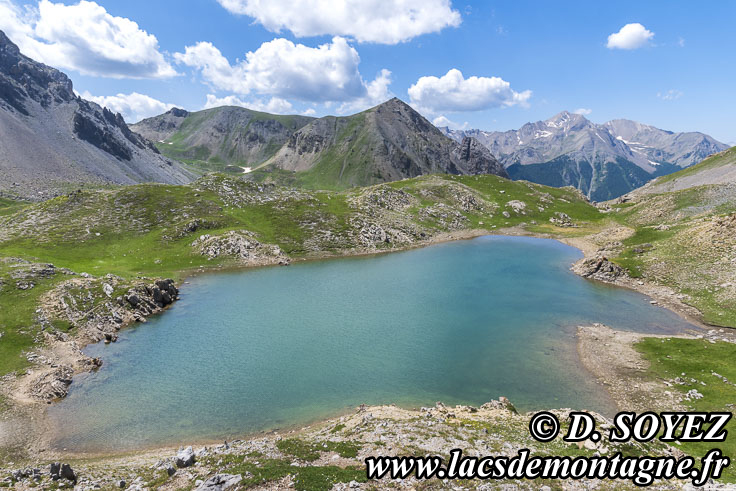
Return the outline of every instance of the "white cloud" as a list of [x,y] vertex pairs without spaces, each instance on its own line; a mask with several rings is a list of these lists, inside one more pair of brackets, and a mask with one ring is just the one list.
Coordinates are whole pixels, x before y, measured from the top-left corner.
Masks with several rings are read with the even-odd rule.
[[351,37],[360,42],[369,42],[387,44],[395,44],[406,41],[423,34],[437,32],[447,27],[457,27],[461,22],[460,12],[452,9],[451,0],[301,0],[297,2],[290,0],[217,0],[221,5],[232,13],[250,16],[267,29],[273,32],[279,32],[283,29],[290,31],[297,37],[307,37],[325,35],[337,35]]
[[441,115],[435,118],[434,118],[432,122],[434,126],[439,127],[448,127],[454,130],[463,130],[469,128],[469,123],[465,122],[462,124],[457,123],[449,119],[443,115]]
[[175,58],[180,62],[200,70],[205,81],[218,89],[244,95],[253,93],[288,99],[295,99],[313,102],[350,102],[366,97],[381,90],[386,78],[383,71],[375,81],[368,83],[364,82],[358,69],[360,58],[357,52],[344,38],[335,37],[332,41],[314,48],[280,38],[264,43],[255,51],[246,53],[244,60],[232,65],[213,44],[204,41],[185,48],[185,53],[175,53]]
[[239,106],[253,110],[275,114],[287,114],[293,112],[293,106],[289,101],[277,97],[273,97],[268,100],[262,100],[258,99],[250,101],[245,101],[234,95],[230,95],[222,98],[218,98],[212,94],[208,94],[206,102],[203,109],[207,109],[215,107],[226,106]]
[[678,40],[678,46],[684,48],[686,44],[686,42],[684,38],[680,37]]
[[629,23],[622,27],[619,31],[608,36],[607,48],[612,49],[621,49],[630,50],[637,49],[644,46],[654,37],[654,33],[648,30],[641,23]]
[[175,76],[176,72],[160,51],[156,37],[139,28],[138,24],[126,18],[112,16],[101,6],[94,2],[83,0],[73,6],[41,0],[36,8],[21,10],[9,0],[0,0],[0,26],[25,55],[49,65],[63,69],[75,70],[83,74],[116,78],[165,78]]
[[668,101],[676,100],[682,97],[684,94],[683,92],[675,89],[671,89],[663,93],[661,92],[657,92],[657,97],[663,100]]
[[408,89],[411,102],[421,110],[428,112],[440,112],[477,111],[495,107],[509,107],[517,104],[526,105],[531,95],[531,91],[516,92],[512,90],[509,83],[498,77],[480,77],[472,76],[466,79],[458,69],[451,69],[443,77],[427,76],[419,78],[417,82]]
[[592,109],[586,108],[579,108],[573,111],[574,114],[582,115],[586,116],[591,114],[592,113]]
[[313,108],[308,108],[302,112],[303,115],[308,116],[312,116],[316,114],[316,110]]
[[158,115],[176,106],[173,104],[165,103],[149,96],[135,92],[128,94],[120,93],[114,96],[95,96],[86,91],[79,95],[83,98],[92,101],[117,113],[121,113],[127,123],[134,123],[146,118]]
[[383,68],[372,82],[366,84],[366,91],[364,95],[351,101],[343,103],[338,109],[338,113],[343,114],[347,112],[359,112],[384,102],[392,97],[389,87],[391,83],[391,72]]

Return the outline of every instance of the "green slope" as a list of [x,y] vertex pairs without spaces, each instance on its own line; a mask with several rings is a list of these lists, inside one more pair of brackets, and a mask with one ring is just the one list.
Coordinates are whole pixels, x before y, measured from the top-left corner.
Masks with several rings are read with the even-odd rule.
[[[153,140],[161,153],[169,157],[187,163],[194,171],[205,172],[218,171],[236,173],[243,173],[242,167],[254,167],[271,157],[279,150],[291,134],[310,122],[313,118],[297,115],[280,115],[261,112],[240,107],[225,106],[191,113],[182,119],[174,118],[168,113],[145,120],[132,126],[134,130]],[[158,136],[161,122],[171,119],[177,127],[160,142]]]
[[706,173],[708,171],[736,164],[736,146],[725,151],[711,156],[705,159],[699,163],[676,172],[665,176],[659,177],[654,184],[659,185],[672,182],[682,178],[695,176]]

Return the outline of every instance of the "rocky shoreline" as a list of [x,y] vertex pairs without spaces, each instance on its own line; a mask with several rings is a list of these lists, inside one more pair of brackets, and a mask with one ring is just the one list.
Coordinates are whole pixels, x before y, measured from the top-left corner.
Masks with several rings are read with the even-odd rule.
[[[496,455],[515,456],[523,447],[534,454],[583,456],[610,455],[622,451],[637,452],[681,456],[681,451],[661,443],[643,444],[619,444],[608,441],[606,434],[600,442],[590,440],[576,444],[565,443],[559,437],[548,443],[538,443],[528,435],[529,415],[519,414],[508,400],[501,398],[478,407],[466,406],[450,407],[438,402],[434,406],[411,410],[390,406],[361,406],[353,413],[289,432],[276,432],[248,439],[203,446],[172,448],[101,459],[78,459],[62,462],[50,458],[35,460],[30,466],[0,466],[0,482],[21,489],[39,488],[118,489],[141,491],[148,489],[193,489],[199,491],[247,488],[268,490],[285,489],[417,489],[429,485],[433,489],[457,489],[456,483],[434,479],[426,484],[415,479],[367,481],[363,461],[367,456],[433,455],[448,456],[451,449],[462,448],[465,455]],[[560,482],[510,479],[505,481],[482,482],[463,482],[463,489],[550,489],[559,487]],[[596,489],[609,484],[595,479],[564,481],[564,490]],[[651,489],[687,489],[688,483],[681,481],[654,482]],[[602,429],[610,427],[611,422],[599,414],[591,413]],[[616,489],[638,489],[630,481],[615,482]],[[568,417],[569,409],[551,411],[562,421]],[[727,489],[718,484],[710,489]]]

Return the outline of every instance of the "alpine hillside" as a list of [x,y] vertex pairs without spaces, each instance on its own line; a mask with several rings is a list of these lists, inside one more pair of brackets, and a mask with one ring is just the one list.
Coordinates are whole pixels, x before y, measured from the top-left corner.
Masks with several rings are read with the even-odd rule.
[[727,146],[702,133],[675,133],[627,120],[616,120],[600,125],[593,123],[581,115],[564,111],[547,120],[526,124],[519,129],[502,132],[488,132],[480,130],[455,130],[440,128],[445,134],[458,141],[468,136],[473,136],[486,146],[504,165],[513,179],[522,179],[553,186],[573,185],[595,201],[602,201],[614,198],[642,186],[655,177],[668,174],[698,162],[712,154],[725,150]]
[[314,118],[296,115],[277,115],[259,112],[240,107],[226,106],[195,112],[190,112],[176,107],[161,115],[146,119],[130,126],[132,130],[155,142],[162,154],[189,164],[196,171],[222,171],[242,173],[242,167],[256,166],[274,155],[286,142],[294,132],[311,122]]
[[490,174],[508,177],[507,173],[491,152],[473,137],[462,138],[458,143],[446,136],[407,104],[396,97],[369,110],[347,117],[330,116],[317,119],[295,132],[273,158],[265,163],[263,171],[306,187],[329,189],[341,189],[375,184],[436,173],[461,175]]
[[152,182],[182,184],[191,181],[192,175],[177,163],[161,155],[149,141],[130,130],[120,114],[116,114],[76,95],[71,81],[64,73],[35,61],[21,54],[19,48],[0,30],[0,195],[30,199],[45,199],[85,184],[101,185]]

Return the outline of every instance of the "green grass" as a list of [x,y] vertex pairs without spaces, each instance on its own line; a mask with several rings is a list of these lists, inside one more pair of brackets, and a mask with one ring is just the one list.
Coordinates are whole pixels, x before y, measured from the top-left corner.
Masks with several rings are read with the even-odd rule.
[[[733,384],[736,380],[736,344],[721,342],[713,344],[708,341],[702,340],[645,338],[636,345],[636,349],[650,362],[650,372],[654,377],[671,380],[680,377],[688,380],[696,378],[697,382],[684,385],[674,384],[672,389],[685,393],[693,388],[704,394],[702,399],[686,402],[690,410],[701,411],[724,411],[733,412],[736,401],[736,388]],[[720,448],[724,454],[733,460],[736,455],[736,422],[732,418],[727,427],[729,435],[724,443],[688,442],[675,446],[696,458],[702,457],[712,448]],[[733,464],[726,469],[723,479],[728,482],[736,482],[736,468]],[[711,373],[717,373],[732,383],[727,383]]]
[[308,462],[313,462],[319,458],[321,452],[334,452],[345,458],[355,458],[362,447],[361,445],[353,442],[335,442],[331,441],[321,442],[308,442],[298,439],[285,439],[277,442],[277,447],[282,453],[287,454]]
[[4,216],[12,214],[29,205],[29,203],[24,201],[17,200],[13,200],[5,198],[0,197],[0,216]]
[[27,359],[21,353],[32,349],[35,344],[35,339],[39,333],[39,329],[35,321],[35,313],[40,297],[51,289],[58,281],[54,279],[33,280],[36,286],[29,290],[21,290],[16,287],[16,280],[12,279],[10,275],[11,268],[0,262],[0,279],[5,283],[0,293],[0,334],[0,375],[21,371],[29,365]]
[[[287,476],[293,476],[294,486],[297,491],[329,491],[336,483],[344,483],[352,481],[363,482],[367,481],[365,469],[361,467],[315,466],[304,467],[292,466],[290,460],[280,459],[260,459],[254,461],[242,456],[217,456],[217,464],[221,472],[252,476],[242,480],[240,486],[245,489],[277,482]],[[211,463],[216,463],[213,456]]]
[[641,278],[646,268],[643,258],[643,251],[648,251],[656,248],[659,243],[668,239],[675,233],[676,229],[662,230],[657,230],[647,227],[645,228],[638,228],[633,235],[623,241],[624,248],[622,253],[614,259],[614,262],[627,269],[632,277],[637,278]]

